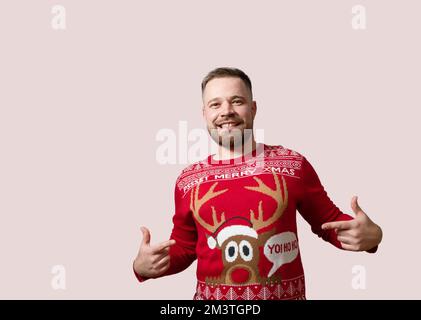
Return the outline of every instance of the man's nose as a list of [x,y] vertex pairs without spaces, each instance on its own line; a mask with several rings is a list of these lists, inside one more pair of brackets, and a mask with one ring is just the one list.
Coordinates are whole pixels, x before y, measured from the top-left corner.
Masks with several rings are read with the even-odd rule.
[[224,101],[221,106],[221,116],[228,116],[234,114],[234,112],[235,112],[232,104],[228,101]]

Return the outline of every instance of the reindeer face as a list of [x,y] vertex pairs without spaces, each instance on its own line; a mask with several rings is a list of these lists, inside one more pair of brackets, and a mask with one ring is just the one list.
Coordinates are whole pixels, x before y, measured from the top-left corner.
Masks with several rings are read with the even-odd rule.
[[251,237],[241,235],[237,235],[226,240],[221,247],[223,264],[226,271],[226,283],[246,283],[255,281],[257,277],[257,264],[259,260],[259,247],[260,245],[258,239]]

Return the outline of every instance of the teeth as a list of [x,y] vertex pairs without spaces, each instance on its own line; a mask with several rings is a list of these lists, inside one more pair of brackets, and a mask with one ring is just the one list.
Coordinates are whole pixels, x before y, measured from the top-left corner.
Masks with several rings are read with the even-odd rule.
[[225,128],[231,128],[235,126],[237,124],[231,123],[227,123],[220,125],[220,127]]

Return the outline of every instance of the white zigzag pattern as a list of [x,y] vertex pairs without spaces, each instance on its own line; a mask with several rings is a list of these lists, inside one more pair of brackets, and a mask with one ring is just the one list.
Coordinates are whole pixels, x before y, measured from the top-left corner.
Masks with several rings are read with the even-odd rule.
[[[287,281],[283,281],[283,284],[273,284],[269,286],[262,286],[257,294],[254,293],[249,286],[232,286],[224,295],[218,285],[215,289],[202,282],[198,282],[194,299],[197,300],[214,299],[219,300],[223,299],[234,300],[241,298],[245,300],[252,300],[256,298],[265,300],[268,299],[305,299],[304,277],[300,277],[300,278]],[[259,286],[254,285],[256,290]],[[286,290],[284,292],[284,286],[286,286]],[[244,292],[240,293],[244,289]]]

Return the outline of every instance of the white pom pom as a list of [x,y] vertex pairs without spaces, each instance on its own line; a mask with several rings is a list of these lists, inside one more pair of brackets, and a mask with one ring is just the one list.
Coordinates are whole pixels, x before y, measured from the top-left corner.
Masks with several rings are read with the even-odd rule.
[[209,248],[214,249],[216,246],[216,241],[214,237],[210,236],[211,237],[208,237],[207,241]]

